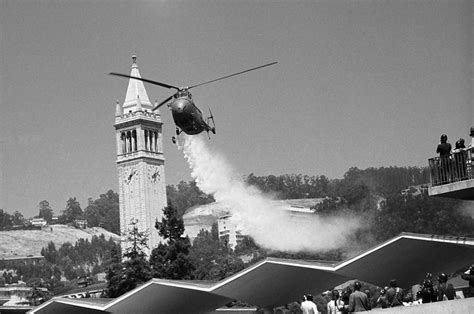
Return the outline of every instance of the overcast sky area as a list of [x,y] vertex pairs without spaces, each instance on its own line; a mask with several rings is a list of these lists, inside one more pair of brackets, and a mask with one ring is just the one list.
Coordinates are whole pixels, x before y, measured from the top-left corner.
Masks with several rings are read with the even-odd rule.
[[[441,134],[446,133],[453,144],[460,136],[470,143],[469,128],[474,125],[472,112],[473,14],[471,1],[402,0],[398,1],[341,0],[321,1],[186,1],[112,1],[96,0],[64,1],[52,0],[32,1],[0,0],[0,42],[1,68],[0,207],[10,213],[18,210],[28,217],[38,214],[38,202],[48,199],[56,214],[64,210],[68,199],[76,196],[84,210],[89,197],[95,199],[110,189],[118,192],[114,121],[116,99],[123,103],[128,83],[126,79],[109,76],[110,71],[130,74],[131,56],[135,52],[141,76],[177,86],[191,85],[274,61],[279,64],[194,89],[193,98],[204,113],[210,107],[215,117],[217,132],[208,145],[223,154],[238,174],[274,175],[287,174],[324,175],[331,179],[341,178],[349,168],[427,166],[427,159],[433,157]],[[171,142],[175,127],[169,110],[163,106],[160,111],[164,127],[164,143],[166,182],[170,184],[191,180],[189,167],[182,153]],[[171,95],[172,90],[145,84],[150,99],[160,101]]]

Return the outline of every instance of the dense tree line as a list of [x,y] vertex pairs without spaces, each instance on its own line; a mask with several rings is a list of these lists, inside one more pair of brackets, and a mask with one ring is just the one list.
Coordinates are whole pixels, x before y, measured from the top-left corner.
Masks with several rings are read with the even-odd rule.
[[46,248],[42,248],[41,255],[45,257],[46,262],[58,268],[61,273],[69,280],[84,276],[93,275],[105,271],[111,262],[111,255],[112,249],[116,249],[118,245],[112,238],[106,239],[103,234],[99,236],[94,235],[90,241],[87,239],[79,239],[74,245],[68,242],[65,243],[57,250],[53,242],[50,242]]
[[280,199],[318,198],[331,197],[341,197],[345,199],[350,203],[365,196],[370,192],[384,197],[388,197],[395,194],[399,194],[401,190],[413,185],[426,184],[429,182],[429,173],[427,168],[409,167],[392,167],[370,168],[363,170],[353,167],[348,170],[344,175],[342,179],[329,179],[323,175],[321,176],[311,176],[299,174],[286,174],[277,176],[273,175],[263,176],[256,176],[252,173],[244,178],[246,183],[256,187],[263,192],[271,194]]
[[428,196],[426,192],[418,195],[398,195],[388,198],[380,210],[375,212],[370,225],[372,234],[380,241],[386,240],[402,232],[407,232],[465,237],[474,237],[474,220],[472,216],[466,215],[458,210],[463,203],[462,201],[443,198],[433,198]]
[[330,192],[330,180],[324,176],[312,176],[297,174],[288,174],[277,176],[273,175],[263,176],[256,176],[252,173],[243,178],[247,184],[257,187],[261,191],[268,194],[271,194],[279,199],[318,198],[328,196]]

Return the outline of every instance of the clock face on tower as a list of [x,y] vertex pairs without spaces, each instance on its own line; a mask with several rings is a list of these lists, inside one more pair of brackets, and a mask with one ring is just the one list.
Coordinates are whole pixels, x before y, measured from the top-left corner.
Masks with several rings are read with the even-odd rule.
[[148,166],[147,169],[147,176],[151,183],[155,183],[159,182],[161,178],[161,174],[158,166]]
[[126,184],[130,184],[132,181],[133,180],[137,178],[137,171],[134,167],[127,169],[124,172],[124,180]]

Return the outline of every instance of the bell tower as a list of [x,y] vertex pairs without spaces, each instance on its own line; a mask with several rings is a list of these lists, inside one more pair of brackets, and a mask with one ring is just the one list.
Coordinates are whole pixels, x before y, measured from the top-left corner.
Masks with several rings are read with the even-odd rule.
[[[150,255],[152,249],[156,247],[161,239],[155,227],[155,219],[161,220],[163,213],[163,209],[167,204],[164,164],[165,162],[162,141],[162,124],[160,115],[158,111],[152,112],[153,107],[149,99],[142,81],[134,79],[129,79],[125,100],[121,105],[117,100],[115,118],[117,157],[116,163],[118,168],[119,190],[120,222],[120,229],[122,236],[122,251],[130,245],[125,240],[132,220],[136,222],[139,231],[146,231],[148,235],[148,249],[146,253]],[[132,56],[131,76],[140,77],[135,55]]]

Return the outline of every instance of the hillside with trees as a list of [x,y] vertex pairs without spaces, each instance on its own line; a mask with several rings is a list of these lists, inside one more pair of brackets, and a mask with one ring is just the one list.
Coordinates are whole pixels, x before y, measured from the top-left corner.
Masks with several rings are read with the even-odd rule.
[[[112,252],[119,250],[119,244],[111,238],[107,239],[103,234],[99,236],[94,235],[91,239],[80,239],[73,244],[69,242],[64,243],[57,248],[54,242],[49,242],[46,246],[41,249],[41,254],[45,259],[32,262],[25,260],[0,260],[0,267],[3,271],[0,277],[0,286],[24,282],[28,286],[38,288],[47,288],[53,295],[77,288],[77,282],[79,278],[88,278],[92,279],[94,275],[107,270],[113,261]],[[32,300],[33,303],[38,300]]]

